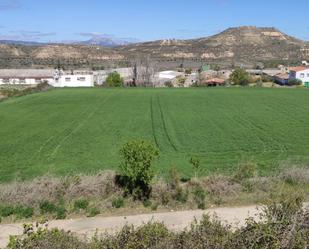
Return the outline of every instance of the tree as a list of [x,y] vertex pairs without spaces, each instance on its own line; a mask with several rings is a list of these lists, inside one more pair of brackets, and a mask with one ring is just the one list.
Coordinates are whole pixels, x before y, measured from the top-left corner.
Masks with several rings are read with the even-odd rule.
[[243,86],[248,85],[248,84],[250,81],[250,77],[249,73],[245,70],[241,68],[236,68],[230,76],[230,80],[233,84],[237,85],[241,85]]
[[115,72],[110,73],[107,78],[106,81],[106,85],[109,87],[122,87],[123,85],[123,79],[118,72],[115,71]]
[[145,198],[149,198],[151,191],[151,182],[154,176],[154,173],[152,167],[152,162],[159,156],[159,152],[157,148],[149,142],[142,140],[133,140],[125,144],[120,151],[123,158],[122,163],[120,167],[123,175],[125,178],[125,184],[126,190],[136,198],[141,199]]
[[290,86],[295,86],[293,85],[297,86],[302,85],[302,81],[298,79],[294,78],[296,79],[289,79],[288,84]]

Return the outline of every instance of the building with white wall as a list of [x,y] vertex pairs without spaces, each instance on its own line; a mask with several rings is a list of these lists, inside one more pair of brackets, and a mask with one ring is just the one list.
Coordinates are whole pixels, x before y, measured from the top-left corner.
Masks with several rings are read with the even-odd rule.
[[45,82],[52,83],[54,80],[54,70],[52,69],[0,69],[0,85],[12,84],[13,85],[36,85],[40,83]]
[[49,84],[55,87],[94,87],[94,77],[92,73],[90,72],[71,72],[70,74],[59,70],[55,70],[54,73],[54,80]]
[[290,68],[289,79],[297,79],[301,80],[304,86],[309,87],[309,67],[304,66],[300,66],[298,67],[294,67]]

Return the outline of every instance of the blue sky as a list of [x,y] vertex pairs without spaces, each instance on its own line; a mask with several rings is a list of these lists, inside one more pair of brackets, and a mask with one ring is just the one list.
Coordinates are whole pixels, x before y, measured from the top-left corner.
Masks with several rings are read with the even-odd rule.
[[208,36],[222,31],[226,28],[245,25],[264,26],[272,26],[299,38],[309,40],[309,23],[308,18],[309,0],[297,0],[291,1],[279,0],[149,0],[0,0],[0,39],[8,39],[46,41],[86,40],[94,36],[108,36],[120,38],[136,39],[142,41],[170,38],[184,39]]

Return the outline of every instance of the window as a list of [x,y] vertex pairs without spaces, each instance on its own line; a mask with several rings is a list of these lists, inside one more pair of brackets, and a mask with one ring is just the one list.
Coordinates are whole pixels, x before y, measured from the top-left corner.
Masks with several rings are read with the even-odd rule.
[[35,83],[41,83],[42,80],[40,79],[35,79]]
[[303,74],[302,72],[300,75],[300,78],[304,78],[305,76],[304,72]]
[[71,78],[67,77],[65,78],[65,82],[70,82],[71,80]]
[[77,80],[80,81],[86,81],[86,78],[84,77],[78,77]]
[[10,82],[9,79],[3,79],[3,83],[9,83]]
[[26,83],[26,80],[24,78],[20,78],[22,79],[19,79],[19,83],[22,84]]
[[307,77],[309,78],[309,73],[307,73]]

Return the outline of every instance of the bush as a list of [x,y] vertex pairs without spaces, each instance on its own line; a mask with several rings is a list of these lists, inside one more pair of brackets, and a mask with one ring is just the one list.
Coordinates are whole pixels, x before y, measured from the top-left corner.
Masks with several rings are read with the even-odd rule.
[[4,206],[0,207],[0,216],[3,217],[8,217],[14,214],[14,207],[12,206]]
[[42,214],[53,213],[57,212],[57,208],[56,205],[48,201],[43,201],[40,205],[40,209]]
[[188,191],[185,191],[183,188],[179,187],[176,190],[175,197],[174,195],[175,200],[176,200],[181,203],[186,203],[188,199],[188,195],[189,195]]
[[202,187],[195,187],[197,188],[193,191],[194,197],[195,202],[196,202],[199,209],[205,209],[206,207],[205,201],[206,197],[206,193],[203,189]]
[[238,85],[244,86],[249,84],[250,80],[250,76],[248,72],[245,70],[241,68],[236,68],[230,76],[230,80],[233,84]]
[[34,209],[30,207],[17,206],[16,208],[15,206],[14,212],[17,217],[17,218],[21,219],[22,218],[30,218],[32,217],[34,213]]
[[290,184],[297,184],[301,183],[306,184],[304,183],[309,183],[309,169],[293,166],[294,167],[286,168],[279,174],[280,178]]
[[123,85],[123,78],[121,78],[120,74],[117,72],[113,72],[109,74],[106,80],[106,85],[109,87],[122,87]]
[[34,209],[30,207],[25,207],[21,205],[13,206],[7,205],[9,206],[0,206],[0,217],[8,217],[15,214],[17,219],[28,218],[32,217],[34,213]]
[[77,199],[74,203],[74,208],[75,210],[79,210],[83,209],[81,210],[86,210],[89,204],[88,200],[84,199],[79,199],[78,201]]
[[174,87],[173,83],[170,81],[168,81],[164,83],[164,86],[170,88]]
[[89,209],[88,213],[88,217],[92,217],[96,216],[100,214],[100,210],[98,208],[94,207],[93,207]]
[[303,84],[301,80],[297,79],[289,79],[288,81],[288,85],[293,86],[298,86]]
[[117,209],[120,208],[124,207],[124,198],[120,197],[116,198],[115,197],[112,201],[112,207],[117,208]]
[[57,206],[56,213],[56,219],[65,219],[66,217],[66,210],[63,206],[59,206],[58,208]]
[[252,178],[257,175],[257,166],[255,163],[249,162],[245,162],[247,163],[241,163],[238,167],[236,172],[234,176],[234,180],[238,182],[240,182],[246,179]]
[[125,185],[127,192],[134,195],[134,197],[139,199],[148,198],[151,192],[151,182],[154,176],[153,170],[151,166],[154,159],[156,159],[159,155],[158,149],[148,142],[143,140],[135,140],[125,144],[122,148],[120,152],[123,158],[121,166],[122,173],[125,178]]

